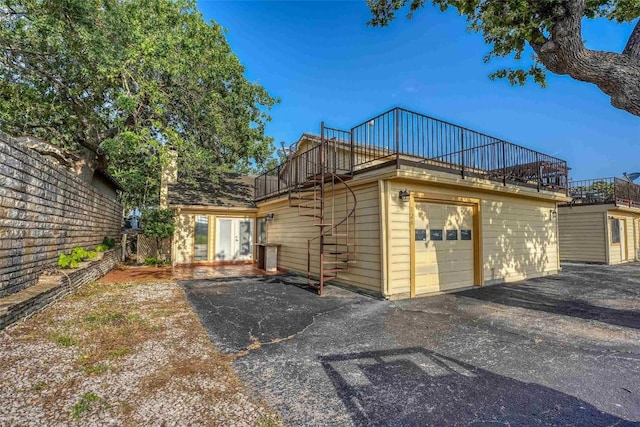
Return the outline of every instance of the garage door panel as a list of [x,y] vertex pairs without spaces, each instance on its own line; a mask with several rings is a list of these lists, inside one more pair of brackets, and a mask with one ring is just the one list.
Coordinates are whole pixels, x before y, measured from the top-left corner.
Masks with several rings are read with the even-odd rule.
[[[474,211],[472,206],[423,202],[417,202],[415,206],[414,225],[416,229],[424,229],[426,233],[426,241],[415,241],[415,288],[416,294],[453,289],[472,286],[474,279],[474,249],[472,240],[462,240],[462,230],[469,230],[473,235],[473,219]],[[456,232],[447,235],[448,230]],[[441,241],[434,237],[441,237]]]

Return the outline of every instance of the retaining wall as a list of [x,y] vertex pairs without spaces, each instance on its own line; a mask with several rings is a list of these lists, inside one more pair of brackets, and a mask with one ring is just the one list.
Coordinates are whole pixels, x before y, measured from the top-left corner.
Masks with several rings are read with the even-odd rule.
[[43,269],[55,265],[60,253],[69,253],[73,247],[79,246],[91,249],[100,244],[105,236],[119,240],[122,218],[122,207],[118,202],[83,180],[74,172],[67,169],[50,157],[42,155],[27,147],[26,143],[0,133],[0,297],[20,291],[36,283]]
[[78,269],[59,271],[52,275],[47,274],[41,275],[39,281],[34,285],[24,290],[1,299],[0,304],[0,330],[13,323],[44,307],[57,299],[74,291],[84,285],[95,281],[117,266],[120,260],[120,248],[115,248],[98,255],[99,259],[81,263]]

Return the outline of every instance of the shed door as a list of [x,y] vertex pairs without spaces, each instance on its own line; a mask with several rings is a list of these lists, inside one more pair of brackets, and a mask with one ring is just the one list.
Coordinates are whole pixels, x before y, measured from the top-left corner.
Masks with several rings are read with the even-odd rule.
[[627,238],[628,234],[627,233],[627,221],[624,219],[620,219],[620,239],[621,261],[628,261]]
[[451,290],[465,287],[474,286],[474,242],[473,217],[474,211],[472,206],[421,202],[416,202],[414,215],[416,235],[415,248],[415,294]]

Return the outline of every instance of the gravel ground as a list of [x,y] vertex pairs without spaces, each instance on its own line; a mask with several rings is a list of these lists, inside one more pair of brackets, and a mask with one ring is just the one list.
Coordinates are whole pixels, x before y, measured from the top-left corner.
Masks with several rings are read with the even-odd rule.
[[206,333],[189,307],[183,291],[174,282],[134,284],[92,284],[65,298],[31,318],[0,333],[0,426],[80,425],[84,426],[101,425],[146,425],[179,426],[190,425],[269,426],[281,424],[276,414],[254,398],[247,396],[230,367],[235,355],[221,355],[215,351]]

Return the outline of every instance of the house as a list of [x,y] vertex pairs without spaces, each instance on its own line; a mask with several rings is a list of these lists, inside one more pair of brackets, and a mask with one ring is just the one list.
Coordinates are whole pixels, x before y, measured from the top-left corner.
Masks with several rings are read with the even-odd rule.
[[[175,186],[169,186],[169,206],[177,210],[180,224],[175,237],[174,263],[204,262],[204,245],[208,245],[206,262],[245,262],[255,259],[254,242],[279,245],[278,269],[305,274],[321,293],[325,282],[330,280],[389,298],[403,298],[555,274],[559,271],[556,206],[569,201],[566,195],[568,167],[563,160],[434,118],[400,108],[395,108],[346,130],[333,129],[322,124],[319,135],[302,134],[289,158],[277,167],[253,179],[253,198],[228,190],[236,199],[218,197],[214,203],[208,194],[222,189],[199,189],[202,194],[180,202]],[[234,177],[248,184],[248,177]],[[230,182],[219,187],[228,188]]]
[[626,179],[614,178],[602,178],[579,181],[570,181],[568,194],[571,198],[570,202],[560,206],[558,210],[559,218],[560,261],[616,264],[639,260],[640,241],[640,186]]
[[258,210],[254,202],[254,177],[228,173],[220,175],[215,183],[200,176],[190,180],[178,174],[175,179],[167,188],[168,207],[176,211],[176,229],[172,245],[172,264],[212,264],[235,263],[252,263],[254,259],[254,230]]

